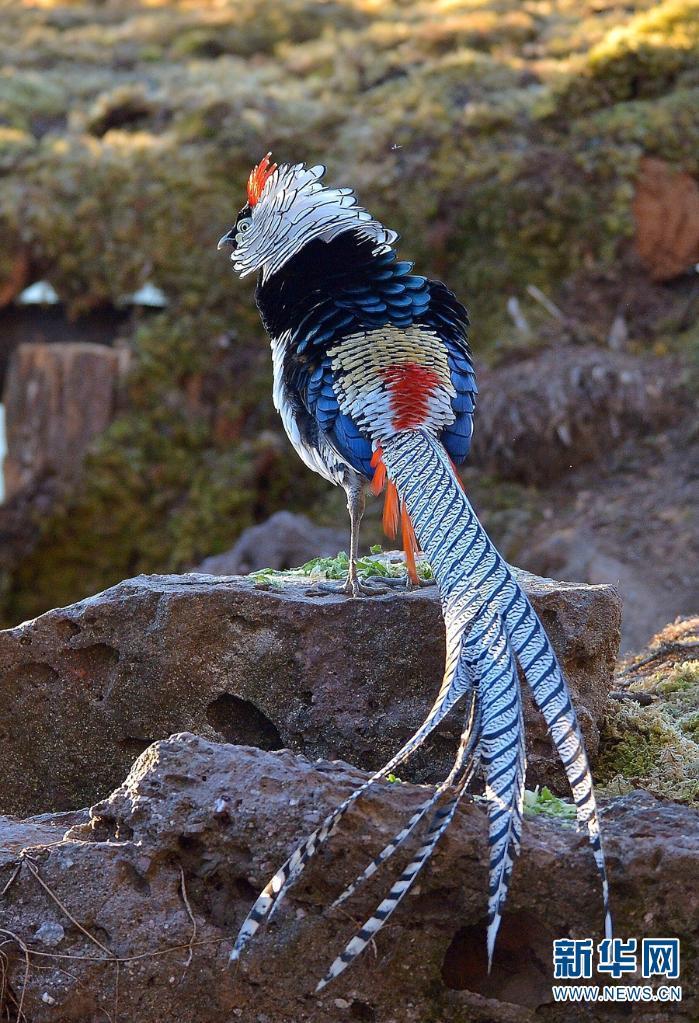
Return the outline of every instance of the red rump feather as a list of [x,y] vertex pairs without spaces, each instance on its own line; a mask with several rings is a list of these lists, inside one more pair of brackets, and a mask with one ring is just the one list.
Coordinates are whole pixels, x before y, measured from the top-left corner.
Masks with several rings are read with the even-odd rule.
[[419,577],[417,572],[415,556],[419,548],[411,519],[404,503],[401,501],[401,517],[402,537],[408,575],[412,583],[415,585],[419,584]]
[[386,480],[386,468],[382,458],[382,448],[379,446],[373,453],[371,461],[371,467],[375,470],[370,485],[370,489],[374,496],[378,496],[383,490]]
[[259,200],[265,185],[267,181],[278,167],[276,163],[270,164],[271,151],[265,155],[265,156],[253,169],[250,173],[247,184],[248,204],[253,207]]
[[408,575],[412,583],[416,585],[420,582],[416,566],[415,556],[419,548],[410,517],[404,503],[400,501],[395,485],[391,481],[387,480],[386,469],[382,456],[382,450],[379,446],[372,455],[371,464],[375,471],[370,486],[372,493],[377,497],[386,485],[386,493],[383,512],[383,527],[386,535],[392,538],[396,537],[400,522]]
[[386,489],[382,521],[383,529],[387,536],[393,539],[397,535],[399,523],[399,500],[396,488],[392,481],[388,481]]
[[406,363],[390,366],[381,372],[388,388],[390,407],[393,414],[393,427],[398,430],[417,428],[423,424],[428,411],[430,397],[439,385],[440,381],[438,374],[432,369],[413,363]]

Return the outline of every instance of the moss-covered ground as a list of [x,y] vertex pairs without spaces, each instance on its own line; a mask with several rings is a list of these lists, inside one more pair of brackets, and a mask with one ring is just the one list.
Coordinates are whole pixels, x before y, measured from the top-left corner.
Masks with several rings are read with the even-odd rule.
[[648,649],[622,665],[618,678],[622,699],[613,702],[601,737],[601,753],[595,769],[598,786],[608,794],[620,794],[640,786],[659,796],[699,805],[699,619],[694,618],[675,623],[654,638]]
[[[482,359],[512,347],[506,300],[517,295],[534,323],[539,310],[525,289],[531,283],[560,301],[603,280],[610,295],[609,316],[635,266],[632,250],[634,182],[641,156],[655,155],[699,175],[699,1],[569,0],[257,0],[35,3],[0,0],[0,285],[10,278],[20,253],[28,253],[34,279],[49,278],[71,316],[118,301],[148,280],[167,294],[169,308],[129,339],[134,355],[127,410],[94,450],[83,490],[68,496],[50,520],[37,521],[38,548],[4,584],[3,620],[13,622],[142,570],[183,568],[229,545],[243,527],[281,506],[312,508],[326,489],[294,459],[270,410],[268,354],[252,305],[249,282],[237,282],[215,243],[241,205],[248,168],[270,148],[278,159],[325,162],[332,181],[354,185],[373,212],[401,232],[403,252],[456,289],[471,308],[475,352]],[[668,327],[660,340],[671,345],[676,335]]]

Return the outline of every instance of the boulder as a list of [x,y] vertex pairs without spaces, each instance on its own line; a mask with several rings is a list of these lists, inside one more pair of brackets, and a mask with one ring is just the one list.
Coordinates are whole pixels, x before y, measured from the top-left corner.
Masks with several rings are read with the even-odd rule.
[[94,343],[22,344],[12,353],[3,395],[6,421],[7,453],[4,465],[6,493],[9,498],[47,476],[55,476],[69,482],[79,477],[85,452],[93,439],[107,428],[116,412],[121,379],[126,367],[128,351],[95,344]]
[[307,516],[279,510],[264,522],[244,530],[232,548],[226,552],[206,558],[196,570],[202,573],[216,575],[230,575],[245,574],[265,568],[283,570],[304,564],[315,557],[335,556],[339,550],[347,549],[349,542],[349,518],[346,531],[320,526],[312,522]]
[[636,247],[639,257],[654,281],[667,281],[686,273],[699,261],[699,184],[691,175],[658,158],[644,157],[641,161],[633,208],[636,225]]
[[[215,744],[186,733],[150,746],[117,791],[68,831],[61,819],[5,823],[0,834],[0,907],[3,994],[7,1018],[16,1019],[18,1002],[31,1023],[108,1019],[156,1023],[209,1023],[213,1020],[252,1023],[337,1023],[360,1020],[376,1023],[530,1023],[534,1020],[568,1023],[572,1019],[619,1020],[619,1005],[554,1005],[552,997],[552,940],[564,937],[601,938],[601,899],[598,879],[586,837],[557,821],[527,820],[490,977],[486,971],[487,823],[484,807],[469,799],[462,803],[451,826],[416,885],[373,944],[343,976],[318,995],[313,989],[333,958],[375,906],[404,861],[400,855],[346,904],[346,912],[330,912],[327,906],[399,828],[425,797],[425,789],[407,784],[380,784],[354,807],[324,851],[312,862],[271,926],[257,936],[235,968],[227,962],[234,935],[259,889],[302,837],[367,776],[343,763],[310,762],[294,754]],[[627,1006],[629,1018],[656,1023],[697,1019],[697,961],[690,956],[699,924],[698,869],[699,815],[688,808],[638,792],[612,802],[601,812],[618,934],[628,937],[680,937],[682,1004]]]
[[605,350],[596,345],[557,345],[493,370],[478,371],[480,397],[471,463],[499,478],[546,486],[561,478],[569,478],[571,471],[602,458],[612,442],[616,447],[630,437],[641,437],[676,418],[677,403],[685,393],[679,374],[670,370],[669,364],[619,351]]
[[570,527],[552,528],[537,542],[528,547],[526,555],[528,567],[538,574],[562,576],[593,584],[612,581],[622,597],[624,610],[621,649],[623,653],[640,649],[652,634],[668,620],[673,604],[673,593],[670,585],[662,586],[660,581],[647,578],[638,567],[626,558],[614,557],[593,530],[577,524]]
[[[421,724],[438,690],[444,663],[444,627],[435,586],[362,599],[320,594],[304,581],[272,586],[249,577],[177,576],[139,576],[71,606],[55,610],[0,634],[0,741],[3,751],[3,784],[0,790],[0,812],[18,814],[75,809],[107,795],[149,743],[179,730],[196,731],[212,739],[276,749],[286,746],[313,757],[343,758],[369,769],[378,769]],[[521,580],[543,621],[567,673],[591,757],[595,755],[619,642],[621,602],[613,587],[554,582],[520,573]],[[404,776],[420,781],[441,779],[450,768],[461,721],[456,711],[424,746]],[[529,781],[567,788],[541,718],[526,695],[525,714],[529,743]]]

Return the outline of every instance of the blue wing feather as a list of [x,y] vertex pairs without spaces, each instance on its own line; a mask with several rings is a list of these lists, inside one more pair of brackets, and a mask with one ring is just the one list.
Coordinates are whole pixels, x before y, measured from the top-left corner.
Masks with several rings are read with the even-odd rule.
[[463,462],[469,451],[477,390],[467,337],[468,317],[465,309],[444,285],[411,273],[413,262],[396,260],[395,252],[389,251],[375,256],[363,270],[364,276],[339,277],[331,290],[309,308],[295,326],[292,346],[300,358],[293,361],[292,381],[300,400],[342,459],[365,477],[371,478],[372,444],[351,417],[341,413],[333,385],[333,372],[326,352],[343,337],[389,325],[403,329],[415,325],[424,325],[439,335],[447,349],[449,370],[455,393],[452,403],[455,419],[441,434],[442,441],[453,462]]

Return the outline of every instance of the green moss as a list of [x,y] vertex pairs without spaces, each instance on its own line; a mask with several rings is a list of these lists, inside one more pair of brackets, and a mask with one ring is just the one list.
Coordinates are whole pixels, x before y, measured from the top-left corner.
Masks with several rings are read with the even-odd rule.
[[[36,275],[50,279],[72,316],[120,299],[150,279],[170,298],[170,316],[138,335],[127,410],[92,454],[85,485],[40,530],[40,547],[9,583],[8,619],[87,592],[132,571],[184,566],[231,541],[243,526],[282,505],[304,506],[323,490],[289,454],[269,405],[269,365],[247,284],[238,284],[214,244],[244,200],[244,182],[252,162],[271,147],[279,159],[328,162],[330,180],[355,185],[364,203],[403,235],[402,250],[426,273],[446,280],[470,306],[479,361],[511,349],[512,332],[505,301],[535,283],[554,298],[582,275],[622,282],[633,229],[632,204],[638,162],[643,154],[656,154],[695,174],[699,173],[699,80],[697,76],[697,0],[640,1],[628,7],[556,3],[535,9],[512,0],[358,3],[353,0],[239,0],[222,3],[152,5],[129,0],[119,5],[93,3],[45,8],[0,2],[0,281],[9,278],[19,252],[26,252]],[[215,339],[235,327],[237,366],[224,359]],[[191,397],[203,379],[210,388],[206,414]]]
[[[258,418],[261,395],[270,387],[266,372],[251,371],[247,389],[238,388],[236,359],[220,355],[221,323],[208,319],[209,344],[201,343],[202,320],[163,315],[143,327],[136,338],[135,366],[128,384],[130,411],[118,419],[100,440],[87,461],[84,486],[68,496],[49,518],[36,521],[40,539],[34,551],[18,566],[5,597],[3,616],[7,625],[31,617],[51,606],[60,606],[138,572],[179,571],[191,567],[206,555],[226,549],[243,528],[282,505],[310,505],[323,486],[318,478],[289,459],[287,450],[266,427],[266,415]],[[230,396],[213,410],[203,399],[208,390],[225,389]],[[251,424],[243,434],[242,423]]]
[[699,661],[688,661],[669,669],[663,669],[642,682],[631,686],[630,693],[637,691],[652,695],[655,699],[650,706],[640,706],[630,699],[614,708],[606,720],[601,741],[601,751],[595,771],[598,783],[612,791],[623,791],[634,786],[641,786],[658,795],[692,803],[699,801]]
[[635,99],[651,99],[661,96],[678,84],[696,84],[699,77],[699,3],[695,0],[665,0],[630,21],[627,25],[615,27],[575,68],[574,73],[561,92],[557,110],[568,115]]

